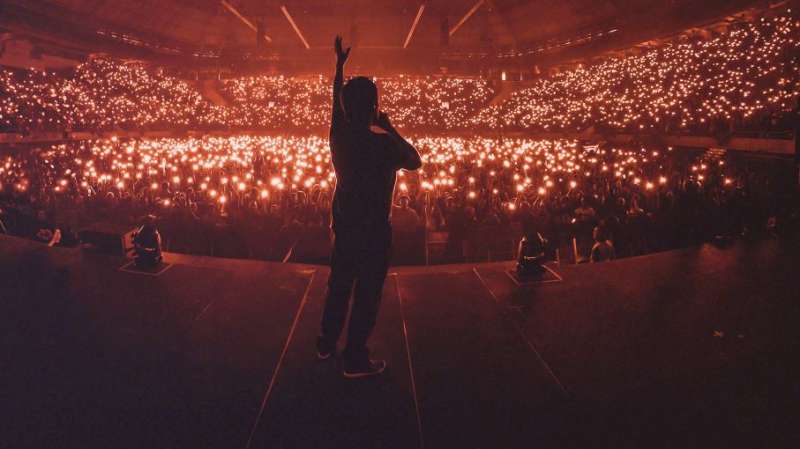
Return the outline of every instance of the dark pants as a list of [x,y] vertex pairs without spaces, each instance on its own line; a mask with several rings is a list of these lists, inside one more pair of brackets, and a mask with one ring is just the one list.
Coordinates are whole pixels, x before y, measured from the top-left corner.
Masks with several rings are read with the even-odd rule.
[[346,319],[350,296],[353,291],[353,301],[347,333],[347,344],[343,355],[346,361],[358,362],[368,358],[367,341],[375,325],[380,303],[384,281],[388,270],[391,241],[391,229],[388,225],[384,228],[373,229],[341,230],[335,232],[334,246],[331,258],[331,270],[319,341],[321,347],[333,348],[338,340]]

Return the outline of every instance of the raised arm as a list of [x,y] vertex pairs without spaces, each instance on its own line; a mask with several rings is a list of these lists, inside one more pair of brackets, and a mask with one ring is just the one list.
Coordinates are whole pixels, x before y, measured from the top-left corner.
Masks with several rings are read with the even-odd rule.
[[334,79],[332,105],[332,127],[343,122],[344,120],[344,112],[341,105],[340,96],[343,84],[343,72],[344,66],[350,54],[351,48],[349,47],[345,50],[342,46],[342,37],[337,35],[335,39],[335,45],[334,45],[337,58],[336,69]]
[[412,171],[420,168],[422,164],[420,155],[414,146],[401,136],[391,123],[386,113],[380,112],[377,122],[377,125],[385,131],[393,143],[393,150],[398,168]]

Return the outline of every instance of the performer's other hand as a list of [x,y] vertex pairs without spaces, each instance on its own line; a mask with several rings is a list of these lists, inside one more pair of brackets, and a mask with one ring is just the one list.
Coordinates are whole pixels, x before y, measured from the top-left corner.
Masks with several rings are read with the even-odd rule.
[[335,50],[337,58],[337,64],[341,65],[343,66],[346,62],[349,56],[351,49],[351,47],[344,49],[342,45],[342,37],[338,34],[335,39]]
[[381,111],[379,112],[376,120],[375,125],[384,130],[388,132],[392,130],[393,126],[387,114]]

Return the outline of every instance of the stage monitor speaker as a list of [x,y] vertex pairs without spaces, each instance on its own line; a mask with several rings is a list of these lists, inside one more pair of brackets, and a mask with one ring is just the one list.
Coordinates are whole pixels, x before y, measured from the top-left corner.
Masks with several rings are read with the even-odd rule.
[[98,252],[111,255],[132,256],[133,248],[132,238],[135,228],[125,225],[118,225],[110,223],[97,223],[90,227],[84,229],[79,232],[80,239],[83,244]]

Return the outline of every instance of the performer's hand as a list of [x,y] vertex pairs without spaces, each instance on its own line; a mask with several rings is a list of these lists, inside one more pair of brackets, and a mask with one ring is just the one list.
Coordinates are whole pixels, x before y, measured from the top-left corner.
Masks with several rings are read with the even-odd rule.
[[337,64],[343,66],[347,60],[351,51],[351,47],[346,48],[348,49],[343,49],[342,44],[342,37],[338,34],[335,39],[335,50],[337,58]]
[[394,129],[387,114],[381,111],[379,112],[376,120],[375,125],[384,130],[388,132]]

